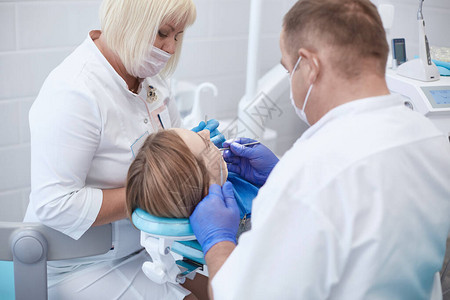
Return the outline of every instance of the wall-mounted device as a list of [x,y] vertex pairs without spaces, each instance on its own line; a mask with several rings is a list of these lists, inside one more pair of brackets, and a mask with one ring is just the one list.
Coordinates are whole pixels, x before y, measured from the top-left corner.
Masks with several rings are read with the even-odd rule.
[[403,38],[396,38],[392,39],[392,48],[393,64],[393,68],[395,68],[399,66],[407,61],[406,54],[405,43],[405,39]]

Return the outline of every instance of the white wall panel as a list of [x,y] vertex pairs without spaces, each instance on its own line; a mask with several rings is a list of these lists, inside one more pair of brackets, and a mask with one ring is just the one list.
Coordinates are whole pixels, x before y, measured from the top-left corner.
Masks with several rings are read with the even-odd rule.
[[212,16],[214,16],[211,20],[212,38],[235,36],[247,36],[249,27],[249,15],[250,1],[236,0],[213,0],[212,3]]
[[29,118],[28,117],[29,111],[34,100],[34,98],[24,98],[26,99],[22,99],[18,100],[19,104],[19,124],[20,138],[20,142],[25,143],[30,143],[30,139]]
[[18,121],[19,119],[19,103],[12,101],[2,101],[0,104],[0,121],[1,119],[0,128],[0,147],[7,145],[18,144],[20,140]]
[[28,145],[22,145],[20,146],[16,146],[4,147],[0,148],[0,164],[1,168],[0,175],[0,192],[10,190],[25,188],[30,186],[30,150]]
[[16,30],[15,21],[15,5],[8,3],[0,3],[0,51],[14,50],[16,45],[15,28]]
[[0,99],[19,98],[32,96],[36,96],[49,72],[54,69],[73,49],[53,50],[46,51],[24,51],[0,53]]
[[18,44],[20,49],[29,49],[59,47],[76,46],[84,40],[90,30],[99,28],[98,13],[99,1],[89,1],[67,2],[63,1],[45,2],[36,1],[38,2],[26,2],[17,5],[18,33]]
[[218,76],[238,74],[245,72],[246,64],[246,51],[247,43],[246,39],[240,38],[233,39],[229,38],[225,39],[200,39],[186,40],[183,46],[183,51],[177,71],[175,73],[174,77],[178,79],[186,79],[204,77],[206,80],[212,76]]
[[24,214],[25,209],[23,203],[23,198],[22,193],[19,189],[14,191],[4,192],[0,192],[0,203],[1,207],[0,212],[0,221],[13,222],[18,222],[22,221]]

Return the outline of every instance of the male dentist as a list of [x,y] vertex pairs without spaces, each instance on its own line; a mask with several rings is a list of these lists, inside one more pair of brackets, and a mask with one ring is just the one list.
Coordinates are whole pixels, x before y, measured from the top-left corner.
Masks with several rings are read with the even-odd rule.
[[280,41],[282,63],[290,74],[292,102],[297,115],[311,126],[296,142],[280,161],[264,145],[242,146],[246,138],[223,146],[231,149],[224,154],[231,172],[236,172],[252,183],[262,186],[252,208],[252,229],[241,236],[237,247],[235,237],[240,219],[230,184],[211,186],[209,195],[200,202],[189,220],[203,249],[210,274],[211,289],[215,299],[427,299],[440,296],[432,292],[441,289],[437,273],[442,265],[450,222],[450,147],[448,137],[435,128],[428,119],[404,106],[400,96],[390,94],[385,81],[385,67],[389,49],[381,20],[376,8],[369,0],[299,0],[284,17]]

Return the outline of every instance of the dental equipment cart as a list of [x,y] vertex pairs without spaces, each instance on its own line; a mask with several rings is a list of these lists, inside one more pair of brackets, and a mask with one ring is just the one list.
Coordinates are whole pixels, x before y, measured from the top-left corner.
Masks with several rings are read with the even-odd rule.
[[395,70],[388,69],[386,73],[386,79],[389,90],[393,93],[399,94],[403,96],[405,105],[413,110],[422,114],[428,118],[443,132],[450,137],[450,77],[441,76],[439,80],[435,81],[426,82],[413,79],[398,75]]

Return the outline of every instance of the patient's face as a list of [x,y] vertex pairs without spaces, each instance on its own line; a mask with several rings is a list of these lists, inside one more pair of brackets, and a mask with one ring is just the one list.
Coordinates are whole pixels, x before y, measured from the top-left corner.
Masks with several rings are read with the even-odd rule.
[[[202,159],[205,163],[207,169],[208,169],[211,180],[211,184],[218,184],[222,185],[226,181],[228,173],[226,164],[219,149],[210,141],[210,133],[208,130],[204,130],[197,133],[190,130],[179,128],[172,129],[178,134],[196,157]],[[223,182],[220,182],[220,166],[222,166],[223,178]]]

